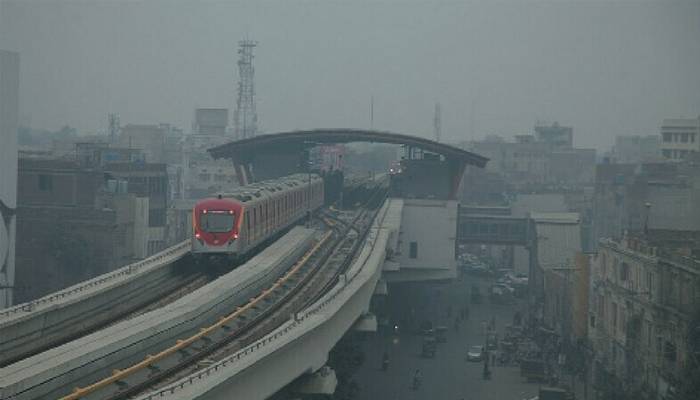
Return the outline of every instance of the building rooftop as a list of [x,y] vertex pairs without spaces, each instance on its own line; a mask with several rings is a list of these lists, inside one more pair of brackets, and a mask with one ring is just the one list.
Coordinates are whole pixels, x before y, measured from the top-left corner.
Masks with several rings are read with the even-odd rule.
[[531,212],[529,217],[537,223],[558,224],[577,224],[580,222],[580,218],[579,213],[565,212]]

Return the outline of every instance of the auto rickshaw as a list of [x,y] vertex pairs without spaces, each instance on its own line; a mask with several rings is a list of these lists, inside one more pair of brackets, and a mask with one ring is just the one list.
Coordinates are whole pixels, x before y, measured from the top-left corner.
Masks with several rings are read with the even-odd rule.
[[435,328],[435,334],[436,342],[440,343],[444,343],[447,342],[447,333],[446,335],[448,328],[445,326],[438,326],[436,327]]

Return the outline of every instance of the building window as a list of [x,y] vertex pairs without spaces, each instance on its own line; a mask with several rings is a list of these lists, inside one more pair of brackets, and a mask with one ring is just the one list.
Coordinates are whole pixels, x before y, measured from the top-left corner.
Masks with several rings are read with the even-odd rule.
[[664,149],[663,151],[662,149],[663,156],[666,158],[670,158],[672,157],[672,153],[670,149]]
[[415,259],[417,258],[418,248],[417,242],[410,242],[409,251],[409,258]]
[[165,226],[166,222],[166,213],[164,209],[149,209],[149,227],[158,227]]
[[629,280],[629,264],[625,263],[627,262],[622,262],[620,272],[620,279],[621,281],[625,281]]
[[43,174],[42,174],[40,175],[39,176],[39,189],[42,191],[52,191],[52,176]]
[[671,142],[672,140],[672,134],[667,132],[665,133],[663,133],[663,141],[666,142]]
[[590,318],[590,324],[591,328],[595,328],[595,315],[591,315]]
[[676,347],[674,343],[667,341],[664,344],[664,356],[668,361],[675,362],[676,360]]
[[687,143],[689,138],[688,139],[689,134],[687,133],[682,133],[681,136],[681,142],[683,143]]

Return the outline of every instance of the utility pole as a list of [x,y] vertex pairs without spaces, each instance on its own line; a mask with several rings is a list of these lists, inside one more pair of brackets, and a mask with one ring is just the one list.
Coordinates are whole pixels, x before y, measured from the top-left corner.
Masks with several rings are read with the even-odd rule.
[[238,51],[239,57],[238,65],[239,69],[239,74],[238,95],[234,117],[235,139],[238,140],[253,137],[257,134],[257,117],[255,100],[253,56],[253,49],[257,46],[257,42],[247,39],[239,42],[239,47]]
[[118,114],[110,113],[108,116],[108,135],[110,143],[115,144],[120,132],[120,127],[119,116]]

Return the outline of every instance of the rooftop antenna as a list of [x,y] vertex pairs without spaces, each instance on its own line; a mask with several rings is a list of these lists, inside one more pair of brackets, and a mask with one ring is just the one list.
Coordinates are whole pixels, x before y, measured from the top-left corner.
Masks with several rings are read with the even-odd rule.
[[257,42],[247,39],[239,41],[239,47],[238,51],[239,57],[238,63],[239,71],[238,95],[234,117],[235,139],[239,140],[256,136],[257,130],[257,117],[255,100],[253,56],[253,49],[257,46]]
[[374,116],[374,98],[375,97],[371,96],[370,103],[370,129],[373,130]]
[[435,107],[433,123],[435,139],[439,143],[441,139],[441,106],[439,102],[436,102]]

